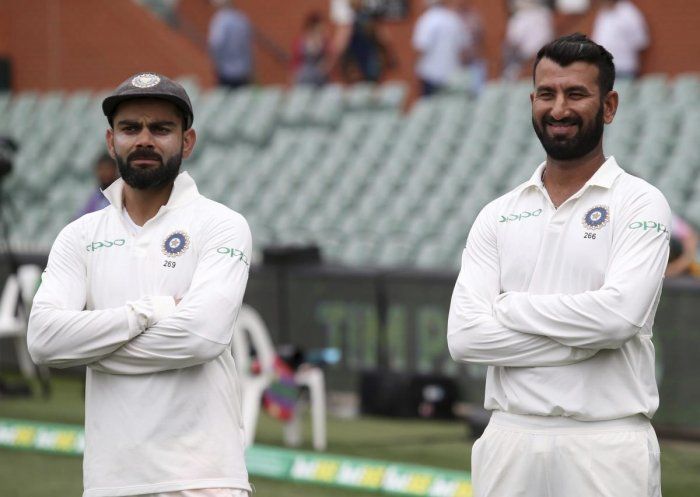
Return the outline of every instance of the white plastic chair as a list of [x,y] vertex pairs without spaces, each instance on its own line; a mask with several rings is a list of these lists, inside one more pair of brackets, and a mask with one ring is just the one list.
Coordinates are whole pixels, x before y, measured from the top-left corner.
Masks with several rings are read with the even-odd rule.
[[[327,445],[326,430],[326,411],[325,388],[325,378],[323,372],[320,368],[309,365],[302,365],[295,374],[294,378],[296,383],[300,386],[308,388],[311,408],[312,430],[312,444],[314,449],[318,451],[324,451]],[[297,408],[292,419],[285,425],[284,429],[285,443],[290,446],[299,446],[301,443],[301,417]]]
[[[276,355],[267,327],[258,312],[244,303],[240,310],[233,334],[233,353],[241,384],[243,419],[247,446],[253,445],[263,392],[275,379],[274,363]],[[313,366],[303,365],[294,376],[296,384],[309,388],[312,425],[312,443],[315,450],[326,450],[326,425],[325,382],[322,370]],[[299,445],[301,441],[300,417],[295,409],[295,416],[284,426],[284,438],[287,445]],[[259,373],[252,374],[250,355],[251,346],[255,349],[259,366]]]
[[[42,269],[35,265],[23,265],[18,268],[17,273],[8,275],[0,299],[0,338],[14,338],[16,356],[20,370],[25,378],[36,378],[36,370],[27,349],[26,338],[27,322],[32,301],[37,288]],[[19,305],[21,295],[23,306]]]

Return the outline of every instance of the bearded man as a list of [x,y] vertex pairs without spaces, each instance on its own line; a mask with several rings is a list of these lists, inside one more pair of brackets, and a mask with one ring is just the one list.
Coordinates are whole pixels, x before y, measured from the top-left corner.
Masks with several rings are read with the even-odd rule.
[[243,216],[200,195],[192,178],[180,169],[181,162],[191,154],[196,143],[191,102],[183,87],[162,75],[143,72],[128,79],[103,101],[102,107],[110,126],[105,135],[109,153],[115,160],[122,176],[103,192],[111,204],[105,209],[83,216],[62,230],[52,247],[43,280],[32,307],[28,332],[29,351],[37,363],[55,367],[87,366],[84,471],[84,497],[148,496],[167,497],[245,497],[251,491],[244,460],[244,444],[239,391],[230,345],[235,322],[247,283],[251,250],[251,234]]
[[602,141],[604,126],[614,121],[619,95],[613,90],[615,68],[609,51],[577,33],[556,40],[540,49],[534,64],[534,90],[531,95],[533,127],[546,152],[546,159],[528,181],[487,205],[478,216],[470,232],[462,258],[462,267],[453,293],[448,324],[448,344],[454,360],[488,365],[484,407],[494,412],[483,436],[475,443],[472,453],[472,476],[475,497],[596,495],[610,497],[660,497],[659,445],[650,420],[658,406],[652,327],[668,257],[671,212],[663,195],[648,183],[623,171],[613,157],[604,157]]

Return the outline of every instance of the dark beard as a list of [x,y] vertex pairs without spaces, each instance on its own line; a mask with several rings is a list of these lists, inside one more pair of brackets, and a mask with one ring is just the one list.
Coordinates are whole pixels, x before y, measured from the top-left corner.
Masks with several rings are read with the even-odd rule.
[[[139,150],[132,152],[125,160],[117,154],[115,159],[121,176],[126,183],[133,188],[139,190],[158,190],[174,181],[179,173],[180,167],[182,160],[182,150],[163,164],[162,157],[155,152],[148,150]],[[148,169],[142,169],[132,166],[131,162],[140,159],[144,159],[157,160],[161,162],[160,166]]]
[[579,125],[579,131],[573,138],[569,139],[559,140],[549,137],[545,131],[545,126],[550,118],[544,117],[538,125],[533,115],[532,122],[536,134],[548,156],[555,160],[564,161],[578,159],[587,155],[599,145],[601,141],[604,129],[603,110],[602,102],[595,118],[590,125],[584,128],[580,118],[564,119],[558,122],[562,122]]

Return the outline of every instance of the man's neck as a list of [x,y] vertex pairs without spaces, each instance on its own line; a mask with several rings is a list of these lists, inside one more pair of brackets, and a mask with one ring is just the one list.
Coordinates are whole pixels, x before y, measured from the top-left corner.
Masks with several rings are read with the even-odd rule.
[[595,173],[606,160],[602,150],[602,146],[599,146],[590,153],[583,157],[574,160],[566,161],[558,161],[548,156],[543,176],[543,182],[553,204],[557,208],[573,195],[581,189],[585,184]]
[[173,188],[173,182],[157,190],[142,190],[136,189],[124,183],[123,196],[124,206],[133,222],[138,226],[142,226],[149,220],[154,217],[162,206],[167,204]]

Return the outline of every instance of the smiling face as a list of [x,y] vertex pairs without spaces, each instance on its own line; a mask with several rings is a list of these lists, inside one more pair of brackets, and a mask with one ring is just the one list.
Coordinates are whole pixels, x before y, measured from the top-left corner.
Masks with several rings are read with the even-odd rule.
[[612,91],[602,96],[599,84],[599,69],[593,64],[580,61],[563,67],[545,56],[537,65],[535,76],[535,91],[531,94],[533,127],[549,158],[561,161],[567,161],[579,159],[602,150],[602,137],[604,125],[612,122],[617,108],[618,98],[617,93]]
[[190,156],[196,140],[195,130],[189,129],[183,132],[183,117],[175,105],[162,99],[139,98],[121,103],[117,108],[113,118],[114,129],[108,129],[106,137],[109,151],[117,163],[121,176],[128,185],[136,189],[159,189],[173,182],[178,174],[182,159]]

